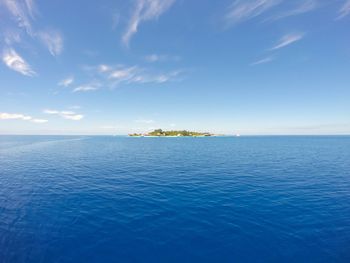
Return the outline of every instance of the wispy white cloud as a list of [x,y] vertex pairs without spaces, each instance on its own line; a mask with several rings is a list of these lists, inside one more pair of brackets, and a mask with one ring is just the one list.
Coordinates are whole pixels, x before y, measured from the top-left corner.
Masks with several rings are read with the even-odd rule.
[[68,77],[62,80],[57,84],[60,86],[67,87],[71,85],[74,81],[74,77],[73,76],[69,76],[71,77]]
[[1,13],[0,34],[3,41],[0,41],[0,44],[4,44],[5,49],[2,54],[2,60],[9,68],[27,76],[33,76],[37,74],[26,61],[14,50],[14,44],[18,45],[27,40],[26,35],[33,39],[43,42],[53,56],[59,55],[63,49],[63,40],[62,35],[55,31],[37,31],[33,25],[34,24],[37,11],[34,0],[0,0],[0,7]]
[[44,123],[48,122],[48,120],[42,119],[32,119],[31,121],[35,123]]
[[300,3],[298,3],[299,5],[293,8],[282,13],[271,17],[269,20],[276,20],[289,17],[292,16],[300,15],[314,10],[318,7],[319,7],[319,2],[316,0],[304,0]]
[[91,81],[85,84],[79,86],[74,89],[73,92],[86,91],[91,91],[106,88],[112,89],[126,85],[136,84],[140,85],[145,84],[163,84],[168,82],[181,81],[183,78],[186,71],[185,69],[176,69],[169,71],[165,71],[151,67],[143,67],[136,65],[128,65],[118,64],[114,65],[106,64],[102,64],[98,65],[92,66],[85,65],[83,68],[87,75],[87,78],[91,80]]
[[102,64],[98,66],[98,71],[102,73],[105,72],[107,72],[111,70],[111,67],[108,65]]
[[125,84],[136,83],[142,84],[147,83],[158,83],[158,84],[167,82],[175,80],[182,72],[179,70],[163,73],[155,72],[136,66],[129,66],[119,65],[115,66],[105,65],[99,65],[98,68],[98,72],[105,76],[107,80],[111,81],[115,85],[123,83]]
[[45,114],[56,115],[61,117],[65,119],[76,121],[78,121],[85,117],[83,116],[85,115],[78,114],[72,111],[61,111],[55,110],[47,109],[43,111]]
[[1,113],[0,111],[0,120],[18,120],[29,121],[35,123],[44,123],[48,122],[48,120],[42,119],[38,119],[34,118],[31,116],[22,114],[14,113]]
[[100,86],[100,83],[96,82],[91,82],[93,83],[84,84],[77,87],[73,89],[73,92],[85,92],[98,90]]
[[171,7],[176,0],[137,0],[131,17],[125,32],[122,37],[122,41],[127,47],[133,35],[137,33],[140,24],[143,22],[156,19]]
[[157,84],[165,83],[170,81],[174,81],[179,75],[182,72],[180,71],[171,71],[171,72],[159,74],[149,75],[141,75],[133,79],[133,82],[140,83],[159,83]]
[[[36,7],[33,0],[0,0],[0,8],[4,7],[4,11],[5,9],[10,16],[5,16],[5,27],[0,29],[4,32],[4,39],[6,44],[10,46],[14,43],[18,43],[22,40],[21,36],[23,32],[27,33],[31,37],[37,39],[42,42],[53,56],[57,56],[62,52],[63,48],[63,39],[62,34],[55,30],[47,30],[39,31],[35,29],[32,24],[35,21]],[[17,26],[8,26],[14,23]]]
[[116,69],[111,70],[109,77],[111,79],[115,79],[119,81],[129,81],[133,79],[137,74],[138,70],[139,71],[137,67],[135,66],[129,67],[125,67],[121,66]]
[[253,66],[263,64],[265,64],[273,61],[275,59],[272,57],[267,57],[256,61],[250,64]]
[[97,87],[88,85],[83,85],[79,86],[77,88],[73,89],[73,92],[81,92],[94,91],[98,89]]
[[46,30],[48,31],[42,31],[37,33],[38,37],[40,40],[47,48],[51,54],[53,56],[55,56],[60,55],[63,49],[63,39],[62,35],[58,32],[53,30]]
[[32,17],[33,19],[34,2],[30,0],[1,0],[0,5],[3,5],[10,13],[16,22],[19,27],[24,29],[28,34],[32,36],[33,32],[31,23]]
[[339,11],[338,19],[344,18],[345,17],[349,15],[350,13],[350,0],[346,0],[345,2]]
[[43,111],[45,114],[59,114],[60,111],[47,109]]
[[281,0],[236,0],[230,6],[228,11],[224,17],[228,25],[232,25],[252,19],[268,11],[274,7],[281,3]]
[[6,45],[10,46],[15,43],[19,43],[21,40],[21,36],[19,31],[11,28],[12,29],[4,29],[4,34],[3,32],[4,37],[4,41],[6,44]]
[[34,3],[34,0],[24,0],[25,3],[29,14],[33,19],[34,17],[35,12],[36,14],[36,7]]
[[0,113],[0,119],[4,120],[13,119],[27,120],[31,120],[32,118],[33,117],[21,114],[17,114],[5,113]]
[[35,71],[32,70],[30,66],[14,49],[10,48],[4,50],[2,55],[2,59],[6,66],[15,71],[27,76],[32,76],[36,75]]
[[156,54],[153,54],[145,56],[145,60],[148,62],[154,62],[171,61],[179,61],[180,59],[181,58],[177,56],[163,55]]
[[278,42],[271,50],[276,50],[287,46],[300,40],[304,37],[305,34],[303,33],[290,33],[292,34],[288,34],[282,37]]

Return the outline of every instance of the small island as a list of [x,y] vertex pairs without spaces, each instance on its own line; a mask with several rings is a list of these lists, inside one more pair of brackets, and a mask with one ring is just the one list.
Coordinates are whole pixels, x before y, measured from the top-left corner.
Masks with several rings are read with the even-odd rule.
[[208,132],[196,132],[184,130],[178,130],[164,131],[161,129],[157,129],[153,131],[148,133],[143,134],[141,133],[137,133],[129,134],[129,136],[134,137],[202,137],[215,136],[215,135]]

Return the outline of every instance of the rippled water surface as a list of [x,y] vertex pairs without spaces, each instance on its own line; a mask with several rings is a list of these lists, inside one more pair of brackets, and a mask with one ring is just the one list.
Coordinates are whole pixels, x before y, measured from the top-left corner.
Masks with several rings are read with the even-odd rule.
[[0,136],[0,262],[197,262],[350,262],[350,137],[274,137],[158,138],[95,137]]

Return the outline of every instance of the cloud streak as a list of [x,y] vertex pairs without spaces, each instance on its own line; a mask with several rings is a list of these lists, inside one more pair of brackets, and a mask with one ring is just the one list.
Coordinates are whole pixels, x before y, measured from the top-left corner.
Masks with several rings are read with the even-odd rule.
[[290,33],[292,34],[288,34],[282,37],[275,46],[271,48],[271,50],[275,50],[280,49],[301,40],[304,36],[306,34],[302,33]]
[[71,85],[74,81],[74,77],[70,76],[72,77],[69,77],[60,81],[58,84],[60,86],[67,87]]
[[22,114],[14,113],[1,113],[0,111],[0,120],[16,120],[29,121],[35,123],[44,123],[48,122],[48,120],[42,119],[38,119],[34,118],[31,116]]
[[136,34],[141,23],[146,21],[155,20],[170,8],[174,4],[175,0],[137,0],[131,17],[125,32],[122,37],[122,41],[125,46],[128,46],[130,41],[134,34]]
[[293,16],[300,15],[305,13],[310,12],[319,7],[319,5],[318,1],[314,0],[303,0],[301,4],[295,8],[278,15],[275,16],[268,20],[276,20],[285,18]]
[[47,109],[43,111],[45,114],[56,115],[61,117],[65,119],[76,121],[78,121],[84,118],[84,115],[78,114],[72,111],[61,111],[55,110]]
[[98,90],[100,86],[100,83],[89,83],[87,84],[81,85],[77,87],[74,89],[73,90],[74,94],[76,92],[85,92]]
[[26,76],[32,76],[36,75],[35,71],[33,71],[31,67],[15,50],[11,48],[9,48],[4,50],[2,57],[2,59],[5,65],[9,68]]
[[9,29],[5,29],[3,34],[4,36],[4,42],[9,46],[13,45],[12,44],[21,42],[21,36],[19,31],[18,33],[18,30]]
[[179,61],[180,59],[180,57],[176,56],[164,55],[153,54],[145,56],[145,60],[148,62],[155,62],[172,61]]
[[267,58],[262,59],[254,62],[249,65],[253,66],[263,64],[265,64],[273,61],[275,59],[271,57],[267,57]]
[[[22,41],[23,37],[22,36],[23,31],[28,34],[31,38],[36,39],[43,43],[49,51],[51,55],[56,56],[62,53],[63,49],[63,39],[62,34],[55,30],[45,30],[39,31],[35,30],[32,24],[35,19],[36,8],[35,7],[34,0],[0,0],[0,8],[4,7],[8,14],[10,19],[2,19],[6,23],[3,23],[5,28],[0,28],[0,30],[4,31],[4,35],[5,43],[10,46],[14,43],[18,43]],[[13,24],[13,20],[17,28],[15,28],[7,25]]]
[[24,0],[25,3],[29,14],[33,19],[34,17],[34,13],[36,12],[36,8],[34,4],[34,0]]
[[349,15],[350,13],[350,0],[347,0],[343,5],[339,11],[339,14],[338,19],[341,19]]
[[107,80],[111,82],[115,85],[120,84],[124,84],[139,83],[137,84],[154,83],[159,84],[175,80],[181,73],[181,71],[177,70],[164,73],[156,73],[141,67],[135,66],[129,66],[119,65],[115,66],[105,65],[98,66],[98,70]]
[[3,5],[10,13],[13,17],[19,27],[24,29],[30,36],[33,36],[33,32],[31,22],[32,17],[33,19],[34,2],[30,0],[21,1],[21,0],[16,1],[12,0],[1,0],[0,5]]
[[236,0],[230,6],[228,11],[225,16],[225,19],[228,25],[232,25],[246,21],[254,18],[261,15],[281,3],[281,0]]
[[40,40],[47,48],[52,56],[55,56],[60,55],[63,49],[63,39],[62,35],[58,32],[53,30],[49,30],[47,31],[42,31],[37,34]]

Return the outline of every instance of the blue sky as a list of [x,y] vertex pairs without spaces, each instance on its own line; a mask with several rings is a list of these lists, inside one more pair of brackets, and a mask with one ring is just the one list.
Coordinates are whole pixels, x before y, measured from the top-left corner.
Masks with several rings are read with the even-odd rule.
[[186,129],[231,134],[350,134],[350,0],[223,0],[219,1],[203,0],[104,0],[100,1],[26,0],[0,0],[0,53],[1,57],[0,74],[0,134],[125,134],[131,132],[146,132],[153,128],[174,129]]

